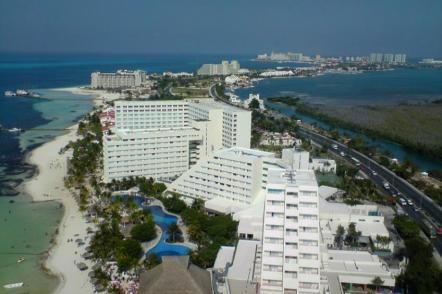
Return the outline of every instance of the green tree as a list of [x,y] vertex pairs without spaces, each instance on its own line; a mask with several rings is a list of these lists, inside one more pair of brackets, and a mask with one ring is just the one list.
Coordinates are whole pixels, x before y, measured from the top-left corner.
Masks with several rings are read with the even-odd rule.
[[343,226],[341,225],[339,225],[336,231],[335,242],[336,242],[338,247],[341,248],[342,246],[343,239],[345,232],[345,230]]
[[255,98],[254,99],[253,98],[249,104],[249,108],[252,109],[260,109],[260,105],[259,101]]
[[361,232],[359,232],[356,230],[356,226],[355,223],[350,223],[347,230],[347,241],[353,246],[355,246],[357,243],[358,239],[361,234]]
[[382,286],[384,283],[384,281],[378,276],[376,276],[371,282],[376,288],[376,292],[378,292],[378,288]]
[[182,232],[178,225],[175,223],[171,223],[168,227],[167,231],[169,235],[168,241],[173,243],[177,241],[177,240],[182,234]]
[[137,263],[143,252],[139,242],[133,239],[127,239],[119,242],[115,256],[118,266],[120,271],[126,271],[134,267]]
[[146,242],[156,238],[157,234],[156,233],[155,226],[154,222],[150,221],[144,223],[135,225],[131,230],[130,233],[132,238],[138,241],[142,242]]

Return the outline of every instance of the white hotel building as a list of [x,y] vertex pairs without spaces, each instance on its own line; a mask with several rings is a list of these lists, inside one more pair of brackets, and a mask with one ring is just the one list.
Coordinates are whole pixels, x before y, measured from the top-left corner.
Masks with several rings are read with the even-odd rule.
[[147,77],[145,72],[140,70],[132,71],[123,70],[119,70],[114,73],[107,73],[95,72],[91,74],[91,88],[96,89],[124,88],[128,88],[137,87],[141,86],[143,82],[145,82]]
[[268,178],[264,210],[262,254],[260,286],[260,293],[290,293],[303,294],[320,292],[320,270],[318,189],[314,173],[306,170],[291,171],[287,170],[270,170]]
[[115,101],[115,127],[110,134],[105,136],[103,146],[104,181],[120,180],[126,177],[151,177],[157,179],[172,179],[179,176],[200,160],[205,159],[218,149],[236,146],[248,148],[250,146],[251,112],[216,102],[206,98],[203,102],[195,101],[191,102],[180,100],[158,101]]

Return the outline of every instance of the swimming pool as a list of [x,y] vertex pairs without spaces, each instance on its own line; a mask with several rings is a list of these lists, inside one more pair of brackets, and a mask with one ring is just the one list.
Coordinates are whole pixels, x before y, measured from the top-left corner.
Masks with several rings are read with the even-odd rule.
[[160,257],[163,256],[168,256],[187,255],[191,249],[183,245],[170,244],[165,241],[169,236],[167,232],[168,226],[172,223],[177,223],[177,217],[167,213],[163,210],[161,206],[143,206],[144,197],[139,196],[135,196],[121,195],[119,196],[113,196],[112,200],[121,199],[126,200],[130,198],[134,202],[145,210],[150,210],[154,219],[154,222],[161,228],[162,232],[161,238],[155,246],[146,252],[146,255],[153,253]]
[[155,223],[162,229],[162,234],[160,239],[156,246],[150,249],[146,254],[154,253],[160,256],[187,255],[190,249],[185,246],[166,243],[166,240],[168,237],[167,229],[170,224],[177,222],[177,219],[178,218],[163,211],[162,207],[158,206],[152,206],[145,208],[150,210],[153,216]]

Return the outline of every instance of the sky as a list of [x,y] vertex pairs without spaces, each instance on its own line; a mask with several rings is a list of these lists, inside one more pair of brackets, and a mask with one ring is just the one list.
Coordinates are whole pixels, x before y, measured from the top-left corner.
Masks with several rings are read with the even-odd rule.
[[371,52],[402,53],[416,57],[442,57],[442,0],[210,0],[0,0],[0,52],[65,53],[162,53],[251,54],[275,51],[288,51],[331,56],[365,55]]

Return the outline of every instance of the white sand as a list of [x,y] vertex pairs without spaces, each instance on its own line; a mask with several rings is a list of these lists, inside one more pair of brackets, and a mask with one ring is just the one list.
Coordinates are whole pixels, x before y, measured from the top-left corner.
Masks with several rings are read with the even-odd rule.
[[65,188],[63,179],[67,172],[67,154],[60,155],[58,151],[69,142],[77,139],[76,132],[77,127],[76,125],[71,128],[68,134],[62,135],[32,151],[29,158],[29,162],[38,166],[38,175],[24,184],[24,188],[27,193],[31,195],[34,201],[42,201],[55,200],[60,202],[64,205],[65,211],[59,227],[59,233],[56,237],[56,242],[49,252],[49,256],[44,265],[55,274],[60,277],[61,282],[54,293],[93,293],[93,287],[88,277],[89,270],[81,272],[74,262],[85,262],[91,269],[92,263],[89,261],[85,261],[81,256],[85,251],[85,247],[88,244],[89,236],[84,245],[78,248],[76,242],[67,242],[67,239],[85,238],[87,235],[86,229],[92,224],[87,224],[70,192]]
[[111,93],[104,90],[99,90],[87,88],[79,86],[77,87],[55,88],[50,90],[56,91],[60,91],[67,92],[77,95],[93,95],[95,96],[94,101],[95,106],[101,106],[105,101],[108,102],[121,98],[121,95],[118,93]]
[[[34,201],[44,201],[53,200],[58,201],[63,204],[65,211],[59,227],[59,232],[56,238],[55,244],[50,250],[48,259],[45,261],[45,265],[48,269],[59,277],[61,282],[54,293],[70,293],[75,294],[80,293],[84,294],[93,293],[94,289],[88,276],[93,264],[80,256],[85,253],[85,247],[87,247],[91,236],[87,234],[87,227],[93,227],[93,224],[87,224],[71,192],[64,187],[64,178],[67,173],[67,154],[59,155],[59,150],[64,147],[71,141],[77,140],[78,136],[76,135],[77,125],[73,125],[67,134],[62,135],[32,151],[28,159],[29,163],[36,165],[38,168],[38,174],[30,180],[24,183],[23,188],[32,197]],[[116,93],[108,93],[102,90],[96,90],[86,89],[82,87],[73,87],[69,88],[60,88],[52,90],[69,92],[78,95],[95,95],[94,102],[95,106],[101,106],[104,101],[111,101],[120,98],[120,94]],[[81,272],[75,264],[79,262],[84,262],[90,269]],[[78,247],[75,240],[79,238],[83,239],[86,244],[82,246]],[[74,240],[68,243],[68,239]]]

